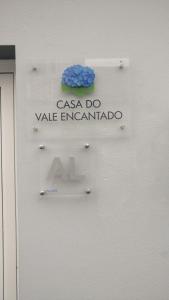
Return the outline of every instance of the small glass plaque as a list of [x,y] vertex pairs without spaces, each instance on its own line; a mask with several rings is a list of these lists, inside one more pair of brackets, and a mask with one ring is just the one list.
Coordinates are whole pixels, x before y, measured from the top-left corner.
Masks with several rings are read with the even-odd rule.
[[68,196],[88,195],[94,192],[95,188],[95,172],[97,164],[97,150],[92,147],[89,143],[85,143],[81,140],[71,140],[71,142],[62,139],[62,140],[53,141],[47,144],[47,146],[43,149],[39,148],[40,184],[39,191],[44,195],[50,197],[55,197],[63,195]]

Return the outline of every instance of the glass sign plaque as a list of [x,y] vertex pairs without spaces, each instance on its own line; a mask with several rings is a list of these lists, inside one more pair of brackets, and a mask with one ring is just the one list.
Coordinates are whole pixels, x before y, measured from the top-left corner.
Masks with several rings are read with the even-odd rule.
[[26,114],[26,134],[31,146],[38,151],[40,176],[39,185],[39,191],[41,196],[46,195],[50,196],[63,195],[75,195],[90,194],[96,184],[96,174],[97,164],[100,159],[99,152],[100,145],[112,141],[120,140],[129,137],[131,133],[131,104],[130,69],[125,60],[120,60],[116,59],[105,62],[104,60],[84,60],[79,62],[59,63],[43,63],[28,64],[26,72],[26,97],[29,104]]

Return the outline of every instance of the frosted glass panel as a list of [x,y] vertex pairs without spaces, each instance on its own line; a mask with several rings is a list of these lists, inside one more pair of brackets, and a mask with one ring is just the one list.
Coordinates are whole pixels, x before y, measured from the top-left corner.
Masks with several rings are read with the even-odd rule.
[[88,143],[84,144],[82,140],[74,140],[72,139],[70,144],[65,140],[59,140],[54,142],[49,142],[44,149],[41,144],[39,148],[40,184],[39,188],[41,196],[53,197],[57,198],[57,196],[65,195],[74,196],[79,196],[92,195],[95,191],[96,179],[95,172],[97,164],[97,152],[95,148]]
[[[83,96],[79,96],[63,92],[61,88],[61,82],[62,74],[65,68],[73,64],[72,62],[67,63],[45,64],[46,63],[29,65],[27,70],[26,91],[26,96],[29,103],[29,111],[27,111],[27,134],[32,138],[32,130],[34,127],[39,129],[38,135],[36,135],[36,139],[41,138],[46,140],[50,140],[56,137],[75,138],[86,137],[101,138],[105,137],[114,138],[122,138],[131,135],[131,104],[132,100],[130,82],[130,68],[108,67],[93,67],[96,75],[94,90],[91,94]],[[77,63],[83,63],[83,61]]]

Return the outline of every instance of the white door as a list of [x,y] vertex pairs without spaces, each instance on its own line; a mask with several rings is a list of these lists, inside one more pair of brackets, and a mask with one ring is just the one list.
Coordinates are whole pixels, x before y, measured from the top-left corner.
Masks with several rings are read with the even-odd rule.
[[11,73],[2,74],[1,72],[0,77],[0,171],[0,239],[0,300],[16,300],[16,245],[15,222],[15,200],[14,167],[14,115],[13,98],[14,100],[13,91],[13,83],[14,75]]

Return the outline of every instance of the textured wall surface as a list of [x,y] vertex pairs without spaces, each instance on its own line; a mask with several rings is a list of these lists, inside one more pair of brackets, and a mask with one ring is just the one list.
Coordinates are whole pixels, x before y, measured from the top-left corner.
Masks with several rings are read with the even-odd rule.
[[[20,300],[69,300],[113,300],[165,300],[169,298],[169,180],[169,105],[168,64],[169,60],[168,41],[169,17],[168,19],[169,1],[98,0],[49,0],[11,1],[1,1],[0,22],[0,44],[16,44],[16,140],[18,228],[19,244],[18,252],[19,262],[19,290]],[[110,142],[98,141],[100,165],[99,170],[95,169],[99,188],[98,196],[86,202],[70,201],[40,201],[36,199],[33,177],[35,164],[32,158],[31,144],[27,137],[29,123],[26,117],[30,104],[26,97],[25,86],[26,81],[25,70],[28,61],[61,61],[79,58],[104,57],[129,57],[131,62],[131,71],[132,119],[131,134],[125,139],[115,139]]]

